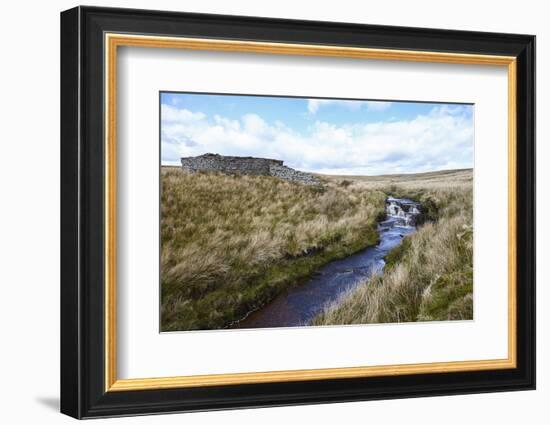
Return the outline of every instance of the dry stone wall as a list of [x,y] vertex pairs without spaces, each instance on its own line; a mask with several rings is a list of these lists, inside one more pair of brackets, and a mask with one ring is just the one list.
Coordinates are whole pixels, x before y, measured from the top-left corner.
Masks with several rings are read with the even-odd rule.
[[270,168],[270,175],[280,178],[285,180],[298,182],[309,185],[319,185],[320,181],[314,176],[308,173],[302,172],[283,165],[271,165]]
[[183,170],[190,172],[218,172],[226,174],[258,175],[278,177],[285,180],[297,182],[309,185],[319,185],[320,181],[314,176],[308,173],[302,172],[283,165],[283,161],[273,159],[249,157],[229,156],[208,153],[201,156],[180,158]]

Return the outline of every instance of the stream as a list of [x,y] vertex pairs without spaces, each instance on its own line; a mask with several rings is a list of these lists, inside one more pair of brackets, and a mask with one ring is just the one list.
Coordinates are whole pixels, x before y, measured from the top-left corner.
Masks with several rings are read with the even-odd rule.
[[374,274],[382,271],[385,264],[384,257],[394,248],[400,244],[404,236],[413,233],[416,229],[416,219],[420,211],[419,203],[403,198],[388,197],[386,201],[386,219],[378,224],[379,242],[376,246],[368,247],[348,257],[330,262],[319,269],[306,281],[302,284],[291,287],[261,308],[251,313],[239,322],[233,324],[231,328],[260,328],[304,326],[326,306]]

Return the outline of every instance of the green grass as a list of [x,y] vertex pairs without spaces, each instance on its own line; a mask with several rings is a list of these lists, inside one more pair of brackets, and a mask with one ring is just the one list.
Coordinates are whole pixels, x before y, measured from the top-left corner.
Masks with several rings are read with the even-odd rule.
[[162,172],[161,213],[161,325],[162,331],[222,328],[264,304],[291,285],[299,284],[315,270],[333,259],[342,258],[377,242],[376,222],[383,214],[385,194],[377,189],[368,189],[326,178],[322,187],[313,187],[285,181],[273,177],[233,176],[210,174],[187,174],[178,169],[166,168]]

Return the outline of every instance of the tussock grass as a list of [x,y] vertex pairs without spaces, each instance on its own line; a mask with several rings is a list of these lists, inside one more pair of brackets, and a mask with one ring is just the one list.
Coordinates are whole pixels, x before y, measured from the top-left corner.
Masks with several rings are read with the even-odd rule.
[[425,218],[430,221],[419,227],[417,232],[405,238],[404,242],[387,256],[387,264],[383,273],[367,280],[324,309],[313,321],[313,325],[381,323],[466,319],[473,319],[473,239],[472,216],[472,170],[460,170],[448,172],[409,176],[357,177],[351,186],[369,190],[378,189],[395,196],[412,198],[421,201],[425,211]]
[[215,174],[188,174],[178,169],[168,168],[162,169],[161,212],[161,326],[163,331],[222,328],[265,303],[290,285],[297,284],[320,266],[334,259],[343,257],[377,242],[376,221],[383,214],[385,194],[377,188],[365,188],[355,182],[346,184],[337,179],[324,179],[323,187],[307,186],[272,177],[256,176],[231,176]]

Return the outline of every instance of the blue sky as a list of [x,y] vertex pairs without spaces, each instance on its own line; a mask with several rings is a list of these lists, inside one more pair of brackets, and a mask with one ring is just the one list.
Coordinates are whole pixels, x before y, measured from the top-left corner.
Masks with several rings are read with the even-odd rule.
[[161,96],[161,156],[163,164],[179,164],[179,157],[199,155],[208,152],[230,155],[245,155],[283,159],[287,165],[301,170],[333,174],[353,174],[374,175],[396,173],[408,173],[457,168],[473,167],[473,153],[474,133],[472,105],[409,102],[319,99],[281,97],[172,93],[163,92]]

